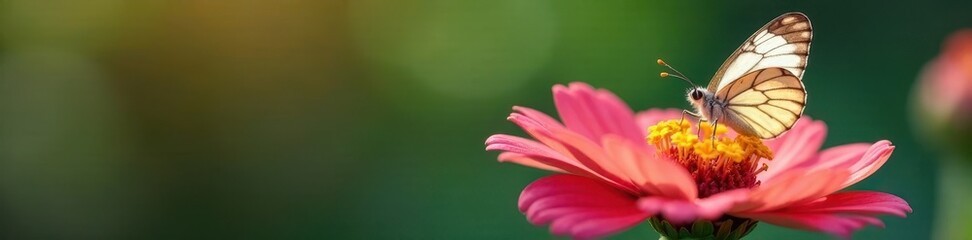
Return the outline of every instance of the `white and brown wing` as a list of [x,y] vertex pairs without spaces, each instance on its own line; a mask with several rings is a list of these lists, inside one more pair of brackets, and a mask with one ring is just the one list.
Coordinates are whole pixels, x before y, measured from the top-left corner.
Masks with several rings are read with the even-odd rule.
[[798,79],[802,79],[806,65],[812,37],[812,27],[808,18],[803,13],[791,12],[782,15],[774,19],[758,30],[743,43],[723,64],[712,78],[708,86],[709,92],[718,92],[733,81],[753,72],[763,69],[777,67],[785,69]]
[[733,121],[741,121],[744,125],[729,123],[738,132],[742,134],[757,136],[764,139],[776,137],[790,129],[801,116],[805,106],[806,94],[802,81],[784,68],[774,67],[759,70],[747,74],[728,84],[716,94],[717,98],[723,99],[727,104],[726,109],[727,115],[731,115]]

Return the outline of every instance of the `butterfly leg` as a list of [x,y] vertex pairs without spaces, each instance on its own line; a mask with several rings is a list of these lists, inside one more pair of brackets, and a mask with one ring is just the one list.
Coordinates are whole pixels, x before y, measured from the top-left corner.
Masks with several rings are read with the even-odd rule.
[[712,133],[710,139],[711,137],[713,147],[716,147],[714,146],[718,124],[718,119],[714,119],[711,123],[713,128]]
[[696,124],[697,132],[697,136],[700,138],[704,137],[702,135],[701,129],[702,130],[701,126],[701,122],[704,120],[702,118],[698,118],[697,125]]
[[686,110],[683,109],[679,123],[683,122],[686,114],[687,114],[691,116],[698,118],[696,119],[700,119],[702,118],[699,114]]
[[686,110],[683,109],[681,116],[680,123],[685,120],[684,119],[686,114],[697,118],[698,120],[696,127],[697,129],[697,136],[700,136],[701,138],[701,128],[699,127],[702,121],[703,121],[703,117],[700,114]]

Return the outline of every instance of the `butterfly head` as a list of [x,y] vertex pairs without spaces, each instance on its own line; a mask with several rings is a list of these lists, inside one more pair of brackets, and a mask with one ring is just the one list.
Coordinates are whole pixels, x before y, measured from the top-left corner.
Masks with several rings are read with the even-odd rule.
[[703,95],[703,90],[702,90],[698,88],[694,88],[689,91],[689,95],[693,101],[698,101],[702,99]]
[[707,97],[707,95],[711,95],[711,93],[709,93],[707,89],[700,87],[692,87],[694,88],[690,88],[687,92],[687,100],[691,103],[696,106],[702,106],[702,105]]

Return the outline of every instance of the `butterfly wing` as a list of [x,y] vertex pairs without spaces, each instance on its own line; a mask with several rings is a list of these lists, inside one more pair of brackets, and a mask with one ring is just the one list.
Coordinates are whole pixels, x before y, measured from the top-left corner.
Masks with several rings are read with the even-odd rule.
[[758,70],[745,75],[731,82],[716,94],[717,98],[723,99],[727,103],[726,111],[729,118],[727,123],[738,132],[742,134],[757,136],[766,139],[778,136],[792,127],[803,112],[806,100],[806,92],[802,81],[787,69],[778,67],[772,67]]
[[783,68],[799,79],[801,79],[806,66],[812,35],[812,28],[809,20],[803,13],[793,12],[784,14],[774,19],[758,30],[743,43],[722,65],[710,81],[707,89],[711,92],[717,92],[735,80],[747,74],[763,69],[774,67]]

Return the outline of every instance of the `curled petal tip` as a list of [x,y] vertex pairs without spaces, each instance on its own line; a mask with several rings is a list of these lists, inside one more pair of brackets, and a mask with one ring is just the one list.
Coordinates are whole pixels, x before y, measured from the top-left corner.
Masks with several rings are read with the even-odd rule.
[[493,150],[497,150],[494,144],[497,140],[495,139],[496,137],[496,135],[492,135],[486,139],[484,143],[486,146],[486,150],[488,151]]
[[875,145],[883,145],[887,147],[891,147],[893,148],[894,146],[891,141],[884,139],[883,139],[876,142]]

